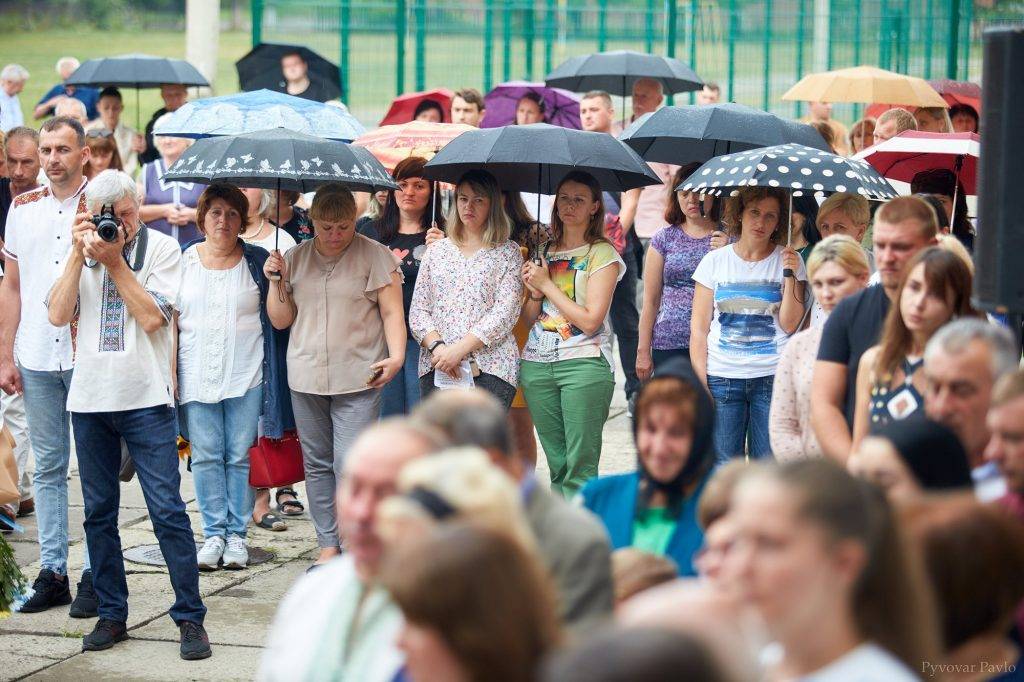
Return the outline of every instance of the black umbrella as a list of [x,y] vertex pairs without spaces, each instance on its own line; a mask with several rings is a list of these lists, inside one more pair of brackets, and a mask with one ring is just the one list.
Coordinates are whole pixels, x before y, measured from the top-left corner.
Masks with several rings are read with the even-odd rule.
[[367,149],[280,128],[251,133],[199,139],[165,173],[163,180],[208,183],[218,180],[227,181],[239,186],[277,190],[279,208],[281,189],[307,192],[327,183],[339,183],[353,190],[371,192],[383,189],[397,189],[397,185],[379,161]]
[[527,125],[475,130],[461,134],[439,151],[425,166],[424,177],[456,183],[466,171],[477,169],[486,170],[495,176],[502,190],[536,192],[540,194],[552,194],[564,176],[575,169],[592,174],[604,190],[622,191],[661,183],[660,179],[635,152],[610,135],[569,129],[542,123]]
[[[785,189],[789,194],[791,216],[793,196],[813,195],[820,198],[827,192],[849,192],[859,194],[873,200],[886,200],[896,197],[897,193],[874,168],[864,161],[844,157],[799,144],[785,144],[718,156],[708,161],[676,187],[676,191],[693,191],[717,195],[734,192],[743,187],[761,186]],[[787,227],[790,240],[793,231]],[[792,277],[792,272],[788,270],[784,274]]]
[[649,161],[678,164],[706,161],[716,156],[779,144],[796,143],[825,151],[830,151],[821,135],[810,126],[789,121],[764,111],[734,103],[664,107],[635,121],[619,138]]
[[576,92],[583,92],[596,89],[604,90],[612,94],[624,96],[631,94],[634,83],[641,78],[651,78],[661,82],[666,93],[671,94],[698,90],[703,87],[703,81],[690,67],[677,59],[627,50],[617,50],[573,57],[562,63],[544,79],[548,87],[557,87]]
[[195,67],[188,62],[183,60],[140,54],[130,54],[113,57],[91,59],[80,65],[66,81],[66,85],[102,87],[127,87],[136,89],[136,127],[139,128],[139,89],[158,88],[170,84],[187,86],[208,87],[209,83]]
[[300,96],[322,102],[341,98],[343,89],[339,67],[317,53],[304,46],[270,43],[261,43],[235,63],[241,90],[246,91],[265,89],[286,93],[286,83],[282,72],[281,61],[282,57],[288,54],[299,54],[308,66],[309,89]]
[[455,183],[469,170],[486,170],[495,176],[502,190],[536,192],[538,196],[536,216],[540,216],[540,194],[554,194],[562,179],[571,171],[584,171],[593,175],[603,190],[622,191],[661,183],[660,179],[634,151],[610,135],[564,128],[543,123],[527,125],[475,130],[461,134],[443,148],[426,164],[423,174],[427,178]]

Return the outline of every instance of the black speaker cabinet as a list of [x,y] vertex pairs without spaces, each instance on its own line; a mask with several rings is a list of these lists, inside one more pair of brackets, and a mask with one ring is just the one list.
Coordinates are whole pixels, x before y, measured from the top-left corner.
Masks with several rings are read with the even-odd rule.
[[979,181],[978,230],[975,253],[976,272],[974,294],[974,305],[987,311],[1007,313],[1024,313],[1024,27],[988,29],[984,33],[983,85]]

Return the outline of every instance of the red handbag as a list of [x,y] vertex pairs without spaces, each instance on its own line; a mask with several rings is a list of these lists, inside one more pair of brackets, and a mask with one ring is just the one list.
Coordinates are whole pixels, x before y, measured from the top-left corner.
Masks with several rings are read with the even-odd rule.
[[265,437],[258,438],[256,444],[249,449],[250,465],[249,484],[256,488],[273,488],[287,486],[304,480],[305,475],[301,448],[297,431],[286,431],[281,439],[273,439]]
[[621,255],[624,253],[626,244],[626,235],[623,229],[621,221],[618,215],[607,213],[605,215],[605,235],[608,240],[611,241],[617,253]]

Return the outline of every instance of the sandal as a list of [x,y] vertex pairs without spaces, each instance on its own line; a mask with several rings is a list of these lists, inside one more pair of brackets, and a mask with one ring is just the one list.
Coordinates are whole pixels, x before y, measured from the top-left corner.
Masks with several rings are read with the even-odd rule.
[[[301,516],[305,510],[304,504],[298,498],[296,491],[290,488],[278,488],[275,493],[275,500],[277,503],[277,509],[282,515],[289,516]],[[280,499],[282,495],[290,495],[296,499],[282,501]]]
[[284,521],[272,513],[269,512],[262,515],[259,520],[253,519],[257,526],[264,529],[272,531],[282,531],[287,530],[287,526]]

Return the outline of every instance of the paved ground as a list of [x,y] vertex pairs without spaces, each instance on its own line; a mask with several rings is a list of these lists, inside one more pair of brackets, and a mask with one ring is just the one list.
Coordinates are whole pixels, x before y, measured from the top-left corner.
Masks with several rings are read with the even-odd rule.
[[[81,637],[92,629],[95,620],[69,619],[66,606],[38,614],[14,614],[0,622],[0,680],[65,680],[247,680],[255,675],[265,634],[281,597],[308,566],[316,552],[314,532],[308,516],[288,520],[289,530],[275,533],[260,529],[250,530],[250,544],[274,552],[273,561],[241,571],[222,571],[200,574],[201,592],[209,611],[206,622],[215,654],[205,661],[185,662],[178,657],[178,631],[167,614],[173,598],[165,570],[126,561],[129,591],[129,630],[131,639],[105,652],[81,653]],[[601,473],[610,473],[633,469],[635,456],[622,393],[620,380],[605,429]],[[123,484],[120,521],[123,548],[157,544],[138,483]],[[69,483],[71,540],[70,568],[74,582],[79,578],[82,563],[83,511],[80,484],[75,470]],[[26,534],[7,536],[26,575],[31,582],[39,571],[35,517],[24,518]],[[197,539],[201,539],[201,524],[190,473],[183,472],[182,491]],[[543,456],[537,475],[547,476]]]

